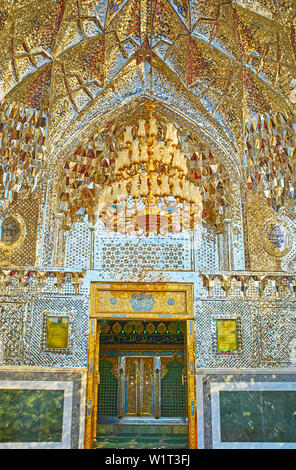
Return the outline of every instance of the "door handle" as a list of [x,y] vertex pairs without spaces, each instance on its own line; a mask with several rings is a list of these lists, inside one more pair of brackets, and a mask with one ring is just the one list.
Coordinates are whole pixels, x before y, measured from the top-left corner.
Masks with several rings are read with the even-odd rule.
[[159,394],[160,376],[160,372],[159,368],[157,368],[155,369],[156,375],[156,386],[155,395],[156,405],[155,414],[155,418],[158,419],[160,418],[159,401]]
[[123,416],[123,409],[122,411],[123,403],[122,399],[123,391],[123,369],[122,366],[119,370],[119,411],[118,416],[120,420]]

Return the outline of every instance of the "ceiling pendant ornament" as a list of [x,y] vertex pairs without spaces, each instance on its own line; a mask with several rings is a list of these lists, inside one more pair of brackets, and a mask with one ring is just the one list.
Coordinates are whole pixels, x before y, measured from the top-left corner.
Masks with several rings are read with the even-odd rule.
[[138,235],[148,236],[150,233],[164,235],[168,233],[178,233],[184,230],[192,232],[200,221],[202,213],[202,199],[199,189],[187,179],[188,168],[185,153],[180,150],[177,130],[172,123],[167,123],[166,134],[162,131],[153,115],[154,103],[147,103],[147,107],[150,111],[149,120],[139,119],[137,126],[129,126],[125,128],[122,145],[115,161],[115,181],[104,187],[100,195],[98,203],[98,213],[105,226],[108,230],[125,234],[134,232]]
[[248,122],[245,128],[245,157],[246,179],[246,189],[252,192],[261,194],[267,201],[270,206],[277,212],[285,203],[289,199],[295,200],[296,194],[296,182],[295,173],[296,151],[295,143],[296,135],[293,116],[286,116],[282,113],[277,113],[271,116],[267,114],[258,115],[255,121]]

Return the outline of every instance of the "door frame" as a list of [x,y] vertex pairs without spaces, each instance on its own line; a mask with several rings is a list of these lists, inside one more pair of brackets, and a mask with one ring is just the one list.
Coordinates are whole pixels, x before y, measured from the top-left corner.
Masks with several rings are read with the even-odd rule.
[[[96,437],[97,425],[97,409],[99,374],[99,340],[100,330],[99,325],[102,320],[110,320],[127,321],[132,319],[145,321],[150,320],[155,320],[185,321],[186,325],[185,343],[184,347],[186,359],[187,381],[188,423],[188,449],[197,449],[196,391],[195,376],[195,345],[194,320],[193,284],[185,283],[127,283],[113,282],[109,283],[97,282],[92,282],[90,288],[89,333],[87,371],[86,403],[85,424],[85,448],[90,450]],[[98,294],[103,291],[118,291],[128,293],[145,293],[152,292],[159,295],[169,292],[183,292],[185,296],[185,307],[182,312],[176,309],[171,310],[166,313],[160,312],[154,313],[150,311],[134,312],[126,308],[120,313],[114,313],[110,305],[106,310],[106,305],[101,304],[98,300]]]

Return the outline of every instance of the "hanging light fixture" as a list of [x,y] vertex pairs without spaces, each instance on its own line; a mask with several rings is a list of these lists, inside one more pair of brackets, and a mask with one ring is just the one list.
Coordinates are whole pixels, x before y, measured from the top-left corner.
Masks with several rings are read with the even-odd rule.
[[104,188],[100,195],[98,203],[98,212],[106,228],[113,231],[123,233],[130,233],[135,232],[139,235],[177,233],[183,230],[193,230],[200,220],[202,211],[202,199],[198,188],[193,185],[187,178],[187,159],[184,153],[179,148],[177,130],[171,123],[167,124],[164,140],[158,140],[159,128],[156,120],[153,116],[154,103],[149,103],[146,105],[150,111],[149,120],[140,119],[137,126],[129,126],[125,129],[122,146],[115,161],[115,181]]

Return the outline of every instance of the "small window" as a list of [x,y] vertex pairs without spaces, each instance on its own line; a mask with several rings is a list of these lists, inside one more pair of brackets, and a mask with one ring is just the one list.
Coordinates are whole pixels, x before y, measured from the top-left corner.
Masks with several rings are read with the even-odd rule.
[[216,322],[217,347],[217,352],[220,353],[238,352],[239,348],[238,331],[237,319],[217,319]]
[[43,349],[46,351],[59,352],[70,352],[69,341],[69,316],[63,316],[45,315],[44,336],[44,345]]

